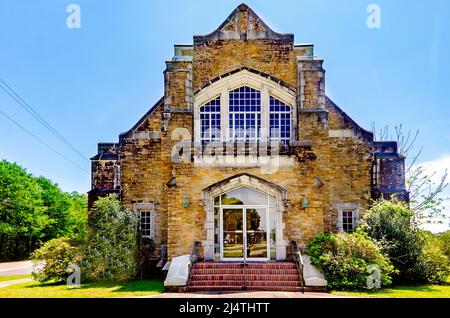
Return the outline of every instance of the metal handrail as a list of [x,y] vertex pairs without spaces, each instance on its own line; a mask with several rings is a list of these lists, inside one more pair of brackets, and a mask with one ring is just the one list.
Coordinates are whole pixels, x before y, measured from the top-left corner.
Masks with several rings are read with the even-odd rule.
[[291,247],[292,258],[296,265],[298,270],[302,287],[302,293],[304,293],[305,284],[304,273],[304,265],[302,257],[300,250],[296,241],[292,240],[290,241]]

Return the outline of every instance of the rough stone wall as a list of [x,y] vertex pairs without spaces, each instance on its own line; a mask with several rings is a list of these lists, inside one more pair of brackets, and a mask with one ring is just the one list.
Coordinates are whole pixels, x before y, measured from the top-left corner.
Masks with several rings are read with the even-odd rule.
[[122,140],[119,155],[119,160],[121,167],[121,199],[125,207],[132,210],[135,203],[154,203],[156,215],[155,220],[155,235],[154,240],[157,247],[167,242],[167,211],[163,203],[164,202],[165,190],[161,178],[162,169],[161,152],[161,143],[159,139],[141,139],[128,139]]
[[93,183],[92,185],[93,189],[110,190],[110,191],[114,190],[114,166],[117,160],[97,160],[92,163],[92,173]]
[[[337,226],[338,214],[337,207],[338,203],[351,203],[359,205],[361,214],[368,206],[368,202],[371,194],[372,184],[372,167],[373,159],[372,134],[364,130],[353,122],[350,118],[327,99],[326,106],[328,113],[328,136],[322,136],[324,142],[321,146],[321,150],[317,154],[319,158],[323,158],[322,170],[321,174],[324,180],[323,190],[326,198],[324,206],[324,219],[325,231],[330,230],[337,231]],[[333,137],[329,136],[331,130],[343,131],[347,131],[351,133]]]
[[167,67],[164,73],[165,85],[165,94],[164,98],[165,110],[169,109],[186,110],[192,109],[192,64],[189,62],[184,62],[178,61],[176,62],[172,61],[166,63]]
[[322,66],[323,60],[312,59],[314,60],[303,60],[298,63],[298,77],[296,85],[298,88],[298,100],[299,108],[304,109],[312,109],[325,108],[325,103],[326,99],[325,94],[325,72]]
[[[260,168],[249,168],[245,169],[233,168],[202,168],[186,163],[174,165],[173,171],[177,181],[177,186],[169,190],[170,199],[169,210],[174,212],[169,221],[169,258],[178,255],[189,253],[193,240],[206,240],[206,230],[204,226],[206,219],[205,207],[202,201],[201,191],[214,183],[244,172],[264,179],[287,189],[288,200],[283,217],[283,221],[286,227],[284,240],[294,239],[300,242],[306,242],[316,234],[322,231],[323,225],[322,207],[320,205],[321,199],[315,188],[313,177],[315,169],[314,161],[307,161],[302,163],[297,162],[294,168],[281,168],[276,174],[262,174]],[[301,208],[301,200],[303,195],[307,195],[309,199],[309,208]],[[188,208],[183,208],[183,197],[190,197],[190,204]],[[293,169],[299,173],[292,173]]]
[[274,39],[272,40],[251,40],[247,41],[237,40],[201,41],[194,43],[193,66],[193,80],[194,90],[200,87],[211,79],[218,76],[236,69],[246,66],[271,75],[284,81],[295,88],[297,81],[297,64],[292,41],[281,39]]
[[405,186],[404,158],[391,158],[379,159],[379,181],[378,188],[385,191],[386,190],[390,191],[395,190],[403,190]]
[[[287,192],[287,201],[284,208],[283,220],[285,225],[283,240],[293,239],[303,244],[322,231],[337,230],[338,216],[337,206],[341,203],[350,203],[359,205],[361,213],[367,206],[372,187],[373,142],[371,133],[363,130],[325,96],[325,72],[322,67],[323,60],[305,58],[298,61],[296,56],[311,49],[294,49],[292,37],[279,37],[264,39],[212,39],[205,37],[194,38],[194,49],[192,53],[192,60],[170,61],[164,73],[165,90],[164,101],[135,130],[149,134],[131,134],[120,141],[119,162],[121,169],[121,198],[126,207],[133,208],[133,203],[154,203],[156,211],[156,244],[167,243],[169,258],[190,252],[192,242],[206,240],[205,222],[206,218],[205,207],[201,195],[202,190],[217,182],[244,172],[261,178],[285,188]],[[211,79],[241,67],[249,67],[268,74],[285,82],[298,91],[298,123],[296,141],[309,141],[311,145],[308,157],[296,156],[291,153],[282,156],[295,156],[294,167],[281,168],[274,174],[263,174],[260,168],[203,168],[194,166],[193,162],[174,163],[172,159],[172,149],[183,137],[173,138],[176,131],[182,129],[193,137],[193,92]],[[110,162],[105,164],[102,174],[94,174],[93,178],[107,188],[111,186]],[[302,208],[302,196],[308,197],[309,207]],[[223,30],[235,30],[233,19]],[[247,17],[240,20],[239,29],[244,30]],[[189,207],[183,207],[184,197],[189,197]],[[253,29],[259,32],[262,25],[253,25]],[[252,16],[252,23],[256,23]]]
[[161,130],[162,123],[163,103],[161,103],[161,104],[157,106],[155,110],[142,122],[136,130],[137,131],[142,131],[155,132],[159,133]]
[[325,197],[324,204],[324,230],[337,230],[338,212],[337,207],[338,203],[345,203],[358,204],[362,213],[368,206],[368,202],[371,192],[371,180],[372,158],[371,147],[365,140],[353,137],[345,137],[343,138],[328,138],[328,142],[323,144],[320,150],[317,154],[321,164],[321,175],[323,179],[324,185],[322,189]]

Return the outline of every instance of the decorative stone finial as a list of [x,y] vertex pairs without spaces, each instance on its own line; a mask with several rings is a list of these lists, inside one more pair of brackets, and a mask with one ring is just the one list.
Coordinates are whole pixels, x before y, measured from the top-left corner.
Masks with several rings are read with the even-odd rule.
[[240,11],[247,11],[249,7],[244,3],[243,3],[239,5],[238,8]]

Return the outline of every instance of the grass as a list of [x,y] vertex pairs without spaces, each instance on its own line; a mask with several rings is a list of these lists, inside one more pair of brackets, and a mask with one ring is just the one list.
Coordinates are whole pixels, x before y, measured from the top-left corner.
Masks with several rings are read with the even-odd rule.
[[2,282],[16,280],[27,278],[31,278],[31,275],[18,275],[14,276],[0,276],[0,282]]
[[63,284],[57,284],[53,283],[43,284],[36,282],[31,282],[13,285],[6,287],[0,288],[0,298],[100,298],[123,297],[143,296],[157,294],[161,293],[164,289],[162,280],[136,280],[127,282],[97,282],[82,284],[80,288],[71,288]]
[[341,295],[353,296],[360,297],[372,297],[395,298],[450,298],[450,276],[446,285],[428,285],[406,286],[394,286],[380,290],[376,291],[363,290],[355,291],[333,291],[332,294]]

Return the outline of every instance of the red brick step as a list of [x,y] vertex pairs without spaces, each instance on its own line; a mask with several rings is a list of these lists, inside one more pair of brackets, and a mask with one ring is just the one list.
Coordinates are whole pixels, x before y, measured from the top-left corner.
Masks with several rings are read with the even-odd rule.
[[244,263],[212,262],[200,262],[195,264],[192,270],[188,288],[189,291],[239,291],[244,290],[277,291],[284,291],[297,292],[302,290],[299,274],[295,263],[285,262],[257,262],[242,264]]

